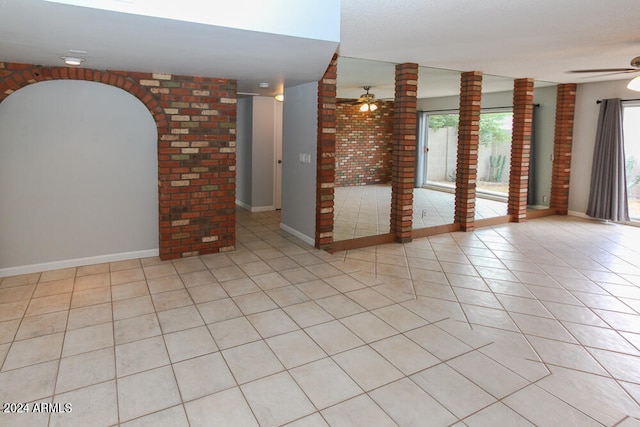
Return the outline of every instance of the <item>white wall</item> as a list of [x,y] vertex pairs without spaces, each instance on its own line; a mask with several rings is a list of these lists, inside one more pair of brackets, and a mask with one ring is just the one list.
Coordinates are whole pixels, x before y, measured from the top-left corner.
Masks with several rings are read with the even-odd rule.
[[199,0],[184,0],[180,2],[164,1],[96,0],[48,0],[69,5],[90,7],[107,10],[168,19],[234,28],[259,32],[264,32],[305,38],[336,41],[340,41],[340,0],[307,1],[291,0],[271,0],[267,2],[257,2],[253,0],[237,0],[230,2],[203,2]]
[[[311,244],[315,241],[316,178],[317,136],[317,106],[318,84],[314,82],[285,89],[285,99],[283,113],[283,172],[282,195],[282,211],[281,228],[301,238]],[[299,161],[299,154],[309,154],[309,163],[303,163]]]
[[632,99],[640,98],[639,93],[626,89],[629,79],[592,83],[579,84],[577,88],[571,166],[569,203],[569,212],[584,216],[588,203],[592,161],[600,105],[596,103],[597,100],[613,98]]
[[41,269],[46,266],[57,267],[83,258],[114,259],[128,253],[152,255],[158,252],[157,130],[151,114],[139,100],[122,90],[99,83],[80,81],[49,81],[31,85],[17,91],[0,104],[0,276]]
[[236,150],[236,203],[245,208],[250,209],[251,204],[252,160],[252,147],[253,103],[253,97],[239,96],[237,104],[237,116],[236,139],[237,143]]

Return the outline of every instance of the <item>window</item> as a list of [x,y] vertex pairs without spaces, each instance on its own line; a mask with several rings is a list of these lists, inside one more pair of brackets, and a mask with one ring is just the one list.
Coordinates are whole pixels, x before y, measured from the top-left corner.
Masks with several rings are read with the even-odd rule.
[[[488,195],[507,197],[508,193],[513,113],[510,109],[482,111],[480,118],[480,131],[478,155],[477,188],[479,196]],[[421,135],[419,161],[419,178],[418,185],[449,187],[455,187],[457,155],[458,121],[459,114],[422,113],[421,123],[426,125],[421,127]]]

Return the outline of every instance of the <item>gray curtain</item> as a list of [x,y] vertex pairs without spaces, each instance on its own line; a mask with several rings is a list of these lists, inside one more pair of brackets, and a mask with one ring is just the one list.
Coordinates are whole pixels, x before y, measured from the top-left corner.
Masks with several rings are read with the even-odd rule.
[[625,162],[623,131],[622,102],[619,98],[602,100],[600,108],[593,159],[590,192],[587,215],[596,218],[615,221],[629,221],[627,198]]

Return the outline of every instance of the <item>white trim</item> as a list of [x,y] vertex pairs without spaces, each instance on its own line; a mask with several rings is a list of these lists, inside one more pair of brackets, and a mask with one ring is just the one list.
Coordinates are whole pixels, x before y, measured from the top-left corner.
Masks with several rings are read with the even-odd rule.
[[240,207],[253,213],[258,212],[274,211],[275,209],[274,205],[268,206],[263,206],[253,207],[240,201],[236,199],[235,204]]
[[282,223],[280,225],[280,229],[298,238],[308,244],[312,246],[316,245],[315,244],[315,239],[308,236]]
[[592,219],[594,218],[590,217],[584,213],[576,211],[568,211],[568,215],[577,217],[585,219]]
[[235,202],[236,205],[249,211],[251,211],[251,207],[249,205],[242,202],[236,199]]
[[110,254],[91,257],[73,259],[56,261],[44,263],[21,266],[4,268],[0,269],[0,277],[6,277],[58,269],[103,263],[121,261],[131,259],[154,257],[159,255],[159,249],[151,249],[138,251]]
[[575,211],[568,211],[568,215],[599,222],[606,223],[624,225],[636,227],[640,227],[640,223],[637,219],[633,219],[629,221],[617,222],[606,220],[591,217],[585,214]]
[[255,212],[259,212],[274,211],[275,209],[276,208],[272,205],[273,206],[265,206],[251,207],[250,211],[253,213]]

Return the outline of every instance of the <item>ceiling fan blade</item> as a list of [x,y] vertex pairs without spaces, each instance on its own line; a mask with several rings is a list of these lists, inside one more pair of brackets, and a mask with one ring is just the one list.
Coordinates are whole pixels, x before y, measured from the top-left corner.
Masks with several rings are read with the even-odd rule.
[[[635,70],[626,71],[622,71],[607,73],[603,73],[598,75],[598,77],[602,77],[616,75],[632,73],[640,72],[640,69],[633,69]],[[592,76],[585,75],[580,78],[588,79],[594,77]]]
[[634,68],[606,68],[604,69],[591,69],[575,70],[571,70],[567,72],[570,73],[603,73],[601,72],[616,73],[635,72],[640,71],[640,69]]

